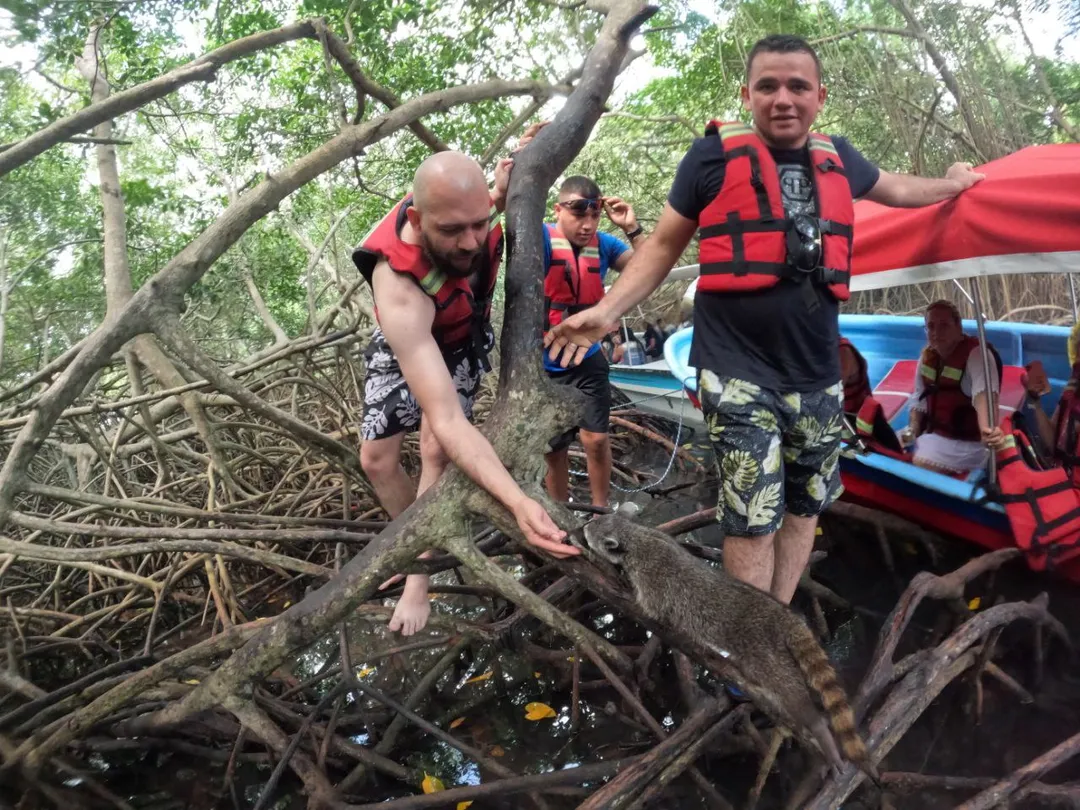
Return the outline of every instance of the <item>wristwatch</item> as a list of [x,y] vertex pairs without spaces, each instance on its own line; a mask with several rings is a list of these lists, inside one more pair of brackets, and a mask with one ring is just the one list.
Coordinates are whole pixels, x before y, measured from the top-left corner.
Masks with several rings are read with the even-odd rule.
[[630,240],[634,239],[639,235],[643,233],[643,227],[639,224],[634,230],[625,233],[626,238]]

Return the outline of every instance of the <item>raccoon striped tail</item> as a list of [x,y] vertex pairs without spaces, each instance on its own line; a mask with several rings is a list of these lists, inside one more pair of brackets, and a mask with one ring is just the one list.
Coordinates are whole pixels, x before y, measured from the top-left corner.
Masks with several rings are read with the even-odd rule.
[[856,726],[846,693],[826,654],[808,628],[799,622],[798,629],[789,643],[789,648],[805,678],[810,691],[818,696],[824,709],[830,727],[845,758],[854,764],[876,784],[880,784],[878,775]]

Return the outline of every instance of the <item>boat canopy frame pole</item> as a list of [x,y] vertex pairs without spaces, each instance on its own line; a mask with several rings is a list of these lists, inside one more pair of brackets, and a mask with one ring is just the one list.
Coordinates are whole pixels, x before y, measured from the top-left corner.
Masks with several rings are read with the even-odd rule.
[[[980,285],[977,277],[970,279],[969,284],[976,323],[979,342],[979,347],[986,387],[987,424],[992,428],[997,426],[997,398],[991,384],[991,360],[985,333],[985,319]],[[988,463],[988,481],[990,486],[995,486],[997,477],[996,456],[994,452],[990,451]]]
[[1075,282],[1075,278],[1073,273],[1067,273],[1074,323],[1080,320],[1080,307],[1078,307],[1078,303],[1077,292]]

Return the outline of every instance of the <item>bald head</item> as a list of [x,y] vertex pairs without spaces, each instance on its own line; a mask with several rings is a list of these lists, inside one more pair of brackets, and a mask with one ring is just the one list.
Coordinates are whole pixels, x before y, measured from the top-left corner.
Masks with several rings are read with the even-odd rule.
[[447,151],[434,154],[425,160],[416,171],[413,182],[414,204],[422,214],[445,207],[461,206],[462,200],[471,199],[482,200],[486,206],[489,201],[487,182],[482,169],[475,160],[460,152]]
[[410,224],[418,234],[422,245],[435,265],[451,275],[467,275],[475,271],[484,251],[488,235],[491,198],[483,171],[476,161],[459,152],[443,152],[430,156],[416,171],[413,184],[413,204],[407,211]]

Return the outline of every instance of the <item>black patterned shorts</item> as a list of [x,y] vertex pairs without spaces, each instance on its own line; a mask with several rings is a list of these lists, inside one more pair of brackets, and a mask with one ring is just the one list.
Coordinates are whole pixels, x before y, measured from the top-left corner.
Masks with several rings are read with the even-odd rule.
[[726,535],[747,537],[771,534],[779,529],[785,512],[806,517],[819,515],[843,493],[839,471],[843,393],[841,384],[811,392],[783,394],[752,383],[702,370],[698,379],[701,404],[716,457],[720,486],[716,517]]
[[[364,384],[364,409],[360,436],[364,440],[384,439],[403,432],[412,432],[420,428],[421,409],[409,388],[396,359],[381,330],[376,328],[365,351],[366,373]],[[476,351],[471,347],[443,355],[466,419],[472,419],[474,403],[479,390],[483,374]]]

